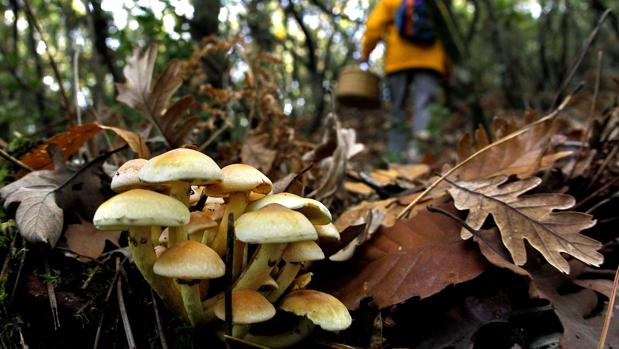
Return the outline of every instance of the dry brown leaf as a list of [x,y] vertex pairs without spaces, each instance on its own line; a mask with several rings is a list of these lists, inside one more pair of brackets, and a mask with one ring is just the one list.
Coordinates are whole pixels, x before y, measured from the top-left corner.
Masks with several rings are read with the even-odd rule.
[[478,243],[481,252],[489,262],[498,267],[508,269],[519,275],[530,276],[526,270],[514,264],[509,253],[501,242],[500,235],[496,227],[491,229],[481,230],[472,238]]
[[344,189],[350,192],[362,195],[363,196],[368,196],[376,192],[370,187],[363,183],[359,182],[348,181],[344,181],[343,185]]
[[[335,144],[335,147],[331,155],[321,160],[320,165],[319,185],[306,197],[310,197],[320,201],[330,197],[341,187],[345,176],[347,164],[347,154],[348,150],[345,145],[344,137],[341,130],[340,122],[335,114],[329,114],[327,122],[328,128],[323,140],[323,145]],[[304,160],[309,161],[318,161],[317,153],[313,153],[312,156],[303,156]]]
[[[358,248],[371,239],[372,236],[379,228],[384,219],[384,214],[376,209],[370,209],[364,221],[354,226],[349,227],[341,232],[339,242],[342,248],[334,254],[329,256],[329,259],[333,261],[345,261],[351,259]],[[352,228],[355,229],[360,226],[362,229],[360,233],[355,235],[353,239],[349,242],[347,242],[348,231]]]
[[248,136],[244,142],[241,151],[241,161],[258,169],[264,173],[268,173],[270,172],[277,154],[275,150],[270,149],[267,147],[269,140],[269,135],[265,133],[261,134],[256,134]]
[[339,284],[334,294],[351,309],[356,309],[363,298],[372,296],[379,309],[404,301],[415,296],[425,298],[437,293],[449,285],[461,283],[475,278],[487,268],[487,263],[481,255],[475,245],[461,239],[459,235],[460,225],[450,218],[423,210],[409,220],[398,220],[394,226],[380,229],[374,234],[373,238],[360,249],[357,270],[351,270]]
[[430,167],[425,164],[398,164],[392,163],[394,164],[389,164],[389,168],[396,171],[399,177],[405,178],[411,181],[423,176],[427,175],[430,171]]
[[150,152],[147,146],[144,141],[140,135],[134,132],[126,130],[121,128],[108,126],[97,124],[100,128],[105,130],[109,130],[113,132],[117,135],[124,140],[131,149],[138,154],[138,157],[146,159],[150,158]]
[[65,236],[69,249],[77,254],[95,259],[99,257],[103,251],[105,246],[105,241],[108,240],[116,245],[120,245],[118,241],[121,232],[100,231],[96,229],[94,225],[88,222],[83,222],[80,224],[69,224],[65,232]]
[[[552,119],[546,121],[532,127],[522,134],[508,141],[496,145],[475,157],[452,174],[462,180],[470,180],[491,177],[501,175],[516,175],[520,178],[526,178],[557,160],[557,154],[544,155],[545,149],[551,136],[556,132],[556,128],[553,124]],[[487,144],[488,140],[486,133],[479,131],[477,135],[477,146],[472,148],[470,135],[463,138],[460,142],[458,149],[458,163],[462,161]],[[566,153],[562,156],[570,155]]]
[[97,124],[85,124],[73,127],[65,131],[52,137],[45,143],[39,145],[20,158],[21,161],[35,170],[49,169],[53,169],[53,162],[47,151],[48,144],[54,144],[58,146],[62,153],[65,160],[78,151],[81,146],[88,140],[102,130]]
[[127,81],[122,84],[117,84],[118,92],[117,100],[141,112],[147,119],[151,120],[160,131],[169,146],[174,147],[179,147],[183,145],[198,121],[196,117],[185,117],[187,112],[193,105],[193,98],[189,97],[182,98],[173,105],[169,106],[171,97],[181,85],[182,79],[180,75],[181,63],[176,60],[170,61],[151,88],[155,61],[157,54],[157,47],[152,45],[143,51],[136,47],[131,55],[127,60],[127,64],[122,71]]
[[[586,263],[597,266],[603,262],[603,256],[596,251],[602,246],[600,242],[581,234],[581,230],[592,227],[595,223],[591,215],[578,212],[552,212],[556,209],[567,209],[573,206],[575,202],[574,198],[568,195],[552,193],[546,194],[520,195],[539,185],[542,181],[536,177],[504,184],[508,179],[505,175],[488,179],[453,183],[448,191],[454,199],[455,205],[459,210],[469,210],[466,223],[474,229],[480,229],[487,217],[491,214],[501,233],[503,243],[510,252],[516,265],[524,265],[527,259],[524,241],[525,239],[546,258],[549,263],[562,272],[569,273],[569,265],[561,254],[563,252],[569,254]],[[463,228],[461,234],[463,239],[468,239],[473,235]]]
[[[577,292],[563,295],[558,292],[559,287],[569,282],[569,278],[557,272],[551,268],[545,268],[541,270],[532,272],[533,278],[530,288],[530,292],[532,296],[549,300],[563,327],[564,332],[560,342],[562,349],[596,348],[604,320],[605,309],[599,313],[593,313],[598,304],[598,297],[595,292],[589,289],[584,289]],[[619,347],[619,321],[611,321],[606,344],[610,348]]]

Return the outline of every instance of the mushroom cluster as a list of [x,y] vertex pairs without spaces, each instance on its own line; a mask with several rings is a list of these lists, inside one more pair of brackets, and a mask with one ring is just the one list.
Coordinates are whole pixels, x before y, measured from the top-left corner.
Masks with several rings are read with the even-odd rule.
[[[101,205],[94,216],[94,224],[100,230],[126,230],[129,234],[129,249],[140,272],[171,310],[197,327],[221,329],[226,316],[223,289],[231,289],[233,336],[271,347],[285,347],[300,341],[317,325],[328,331],[339,331],[349,327],[352,319],[346,308],[339,300],[322,292],[306,289],[308,275],[298,275],[308,263],[325,257],[316,240],[339,239],[339,234],[333,225],[330,211],[321,202],[289,193],[272,194],[272,183],[264,174],[249,165],[234,164],[221,168],[209,157],[195,150],[178,148],[147,160],[131,160],[122,165],[113,177],[111,186],[118,194]],[[271,335],[251,334],[251,324],[271,320],[277,313],[275,305],[282,311],[299,316],[296,327]],[[234,248],[227,247],[229,216],[234,218]],[[226,266],[222,258],[232,261],[228,267],[228,283],[224,279]]]

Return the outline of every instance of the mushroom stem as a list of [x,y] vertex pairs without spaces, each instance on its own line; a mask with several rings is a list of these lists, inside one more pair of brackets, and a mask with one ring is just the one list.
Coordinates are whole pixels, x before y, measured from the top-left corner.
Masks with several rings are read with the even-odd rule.
[[152,288],[167,305],[172,311],[185,317],[186,316],[179,292],[174,283],[171,279],[156,275],[153,271],[153,265],[156,259],[151,233],[151,227],[131,227],[129,230],[129,250],[137,267],[145,279]]
[[281,334],[269,335],[257,335],[247,334],[243,339],[250,342],[271,348],[283,348],[292,346],[298,343],[307,337],[313,330],[315,326],[307,317],[303,317],[293,328]]
[[279,262],[287,243],[266,243],[258,246],[257,250],[246,268],[236,281],[233,288],[247,288],[257,290],[268,277],[269,277],[272,270]]
[[[234,192],[229,195],[229,200],[227,204],[217,233],[212,243],[211,248],[217,252],[221,256],[225,255],[226,247],[226,239],[229,213],[233,213],[235,221],[243,213],[247,205],[246,193],[242,192]],[[236,251],[243,250],[243,248],[239,248],[238,244],[234,246]]]
[[[189,198],[190,186],[188,183],[178,182],[171,185],[170,196],[182,202],[186,207],[189,202]],[[172,247],[177,243],[182,241],[186,241],[188,238],[186,225],[182,225],[180,226],[168,227],[169,231],[168,244],[168,248]]]
[[287,262],[282,268],[276,280],[278,288],[273,290],[267,297],[267,298],[271,303],[275,303],[285,292],[288,288],[294,281],[298,273],[301,269],[301,263]]
[[250,325],[246,324],[234,324],[233,328],[232,329],[232,334],[231,334],[233,337],[242,339],[247,335],[249,331]]
[[181,295],[189,321],[194,327],[206,324],[206,319],[200,297],[200,289],[199,287],[200,283],[194,280],[186,281],[177,280],[177,284],[179,285]]
[[162,231],[160,226],[152,226],[151,229],[151,242],[154,246],[159,245],[159,239]]

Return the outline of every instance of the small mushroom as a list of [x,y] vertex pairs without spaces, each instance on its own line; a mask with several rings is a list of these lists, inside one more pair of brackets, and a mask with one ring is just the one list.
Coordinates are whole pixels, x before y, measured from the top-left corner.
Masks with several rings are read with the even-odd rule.
[[[251,324],[267,321],[275,316],[276,310],[272,304],[261,294],[255,290],[247,289],[236,289],[232,291],[232,321],[234,326],[232,333],[233,337],[242,338],[246,334]],[[214,313],[218,319],[225,321],[226,319],[224,298],[221,298],[216,304],[214,308]]]
[[267,205],[275,203],[300,212],[304,214],[314,225],[322,225],[331,223],[332,217],[327,207],[317,200],[306,198],[290,193],[283,192],[275,194],[269,195],[248,205],[247,211],[255,211]]
[[199,282],[200,280],[213,279],[223,276],[225,272],[225,264],[221,259],[211,248],[198,242],[190,240],[180,242],[169,248],[155,261],[153,268],[155,274],[166,277],[175,279],[180,289],[182,298],[190,323],[195,326],[206,324],[206,318],[201,304]]

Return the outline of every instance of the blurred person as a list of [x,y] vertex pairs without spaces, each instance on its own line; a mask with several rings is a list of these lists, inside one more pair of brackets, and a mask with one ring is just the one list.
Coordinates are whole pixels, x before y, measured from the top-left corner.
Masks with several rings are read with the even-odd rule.
[[[361,62],[368,62],[371,53],[381,40],[385,42],[384,70],[390,102],[389,125],[386,160],[391,162],[403,161],[420,162],[419,141],[427,140],[429,136],[427,128],[431,120],[430,107],[441,90],[441,81],[448,73],[450,65],[446,52],[440,39],[438,39],[435,26],[439,23],[432,12],[432,0],[379,0],[367,18],[366,25],[361,47]],[[408,118],[407,106],[412,85],[413,120],[411,125]],[[414,30],[419,37],[415,38],[409,37]]]

